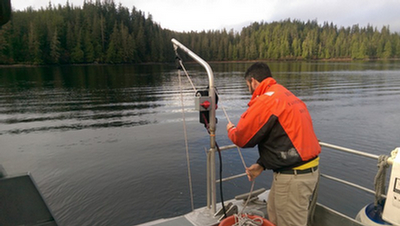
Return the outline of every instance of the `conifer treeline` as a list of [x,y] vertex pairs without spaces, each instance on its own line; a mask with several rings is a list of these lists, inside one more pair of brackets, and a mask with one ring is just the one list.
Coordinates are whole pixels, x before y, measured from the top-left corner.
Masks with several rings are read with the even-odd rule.
[[99,63],[123,63],[162,62],[173,61],[174,55],[171,42],[172,37],[176,38],[208,61],[272,59],[290,60],[299,59],[349,59],[400,58],[400,34],[391,32],[385,25],[380,31],[370,25],[363,29],[357,25],[346,28],[327,23],[319,25],[316,20],[304,22],[288,19],[284,21],[269,23],[255,23],[242,29],[240,33],[224,30],[180,33],[161,28],[159,24],[153,22],[151,15],[147,16],[135,7],[131,10],[121,5],[117,6],[112,0],[94,1],[84,1],[83,7],[74,7],[68,3],[64,6],[55,7],[50,4],[46,9],[34,10],[28,7],[26,10],[13,12],[13,20],[0,29],[0,64],[13,64],[17,63],[40,64]]

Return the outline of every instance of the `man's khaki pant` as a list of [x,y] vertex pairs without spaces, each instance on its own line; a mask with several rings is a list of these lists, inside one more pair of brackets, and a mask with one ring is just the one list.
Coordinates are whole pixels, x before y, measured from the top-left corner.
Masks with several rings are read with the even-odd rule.
[[268,212],[269,220],[277,226],[305,226],[310,223],[314,213],[316,202],[319,177],[319,168],[316,171],[305,174],[288,174],[274,173],[272,186],[269,193],[267,210]]

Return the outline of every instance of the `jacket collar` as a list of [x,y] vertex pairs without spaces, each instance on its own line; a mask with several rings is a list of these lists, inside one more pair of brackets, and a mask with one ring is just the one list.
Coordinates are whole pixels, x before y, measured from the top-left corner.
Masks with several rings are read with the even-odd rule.
[[249,103],[248,102],[248,106],[251,106],[253,103],[257,98],[259,96],[262,94],[266,93],[270,87],[271,86],[277,83],[276,80],[271,77],[265,79],[261,82],[253,93],[252,97]]

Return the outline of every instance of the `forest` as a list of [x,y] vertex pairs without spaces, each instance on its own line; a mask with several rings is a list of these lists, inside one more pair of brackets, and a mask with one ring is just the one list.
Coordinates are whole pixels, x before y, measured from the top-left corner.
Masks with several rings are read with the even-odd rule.
[[384,26],[380,29],[375,28],[371,25],[362,28],[357,24],[350,27],[338,27],[332,23],[326,22],[319,24],[317,20],[302,21],[287,19],[270,23],[264,22],[256,22],[244,28],[239,32],[232,30],[228,31],[224,29],[196,32],[177,32],[162,28],[158,23],[154,22],[151,15],[147,15],[134,7],[130,9],[121,5],[116,5],[113,0],[86,0],[81,8],[68,4],[55,6],[50,3],[46,8],[34,10],[31,6],[22,11],[14,11],[10,22],[0,28],[0,64],[30,64],[34,65],[51,64],[82,64],[103,63],[112,64],[173,62],[175,55],[171,42],[171,38],[177,39],[207,61],[283,60],[350,60],[389,59],[400,58],[400,33],[390,31],[389,26]]

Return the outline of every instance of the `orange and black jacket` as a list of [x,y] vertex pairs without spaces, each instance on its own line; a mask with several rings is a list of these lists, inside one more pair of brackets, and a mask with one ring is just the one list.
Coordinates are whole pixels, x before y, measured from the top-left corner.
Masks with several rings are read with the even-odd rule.
[[318,140],[314,132],[311,118],[306,106],[303,102],[292,93],[284,87],[276,82],[273,78],[267,78],[261,82],[254,92],[252,98],[248,104],[249,108],[242,115],[236,127],[231,128],[228,132],[228,136],[232,142],[240,147],[253,147],[257,144],[260,157],[256,162],[266,169],[272,169],[276,171],[293,168],[299,166],[316,158],[321,150]]

